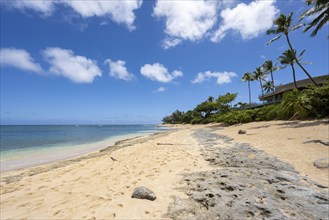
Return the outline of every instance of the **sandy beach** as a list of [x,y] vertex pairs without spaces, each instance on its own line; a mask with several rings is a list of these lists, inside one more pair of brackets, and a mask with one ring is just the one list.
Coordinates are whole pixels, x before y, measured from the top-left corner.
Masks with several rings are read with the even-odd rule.
[[[224,127],[218,124],[206,125],[177,125],[175,130],[120,142],[116,146],[75,159],[20,170],[1,173],[1,219],[157,219],[178,218],[182,212],[176,215],[169,207],[174,207],[177,212],[177,198],[190,200],[191,193],[186,192],[184,177],[197,173],[208,172],[214,173],[223,168],[207,159],[207,153],[204,149],[205,144],[219,135],[231,138],[229,145],[226,139],[220,140],[217,144],[219,148],[230,148],[237,143],[249,143],[255,151],[255,156],[259,152],[263,155],[269,155],[276,160],[281,161],[287,166],[292,165],[288,174],[297,178],[302,177],[308,177],[307,187],[314,192],[327,191],[329,176],[328,168],[324,169],[315,168],[313,162],[321,158],[329,158],[328,137],[328,121],[285,122],[277,121],[275,122],[257,122],[234,126]],[[140,186],[144,186],[154,191],[157,197],[155,201],[135,199],[131,198],[133,189]],[[315,203],[315,207],[319,207],[327,213],[322,203]],[[306,188],[306,183],[297,183],[294,179],[294,184]],[[245,218],[254,216],[253,212],[246,212]],[[237,134],[240,129],[246,130],[246,134],[242,135]],[[296,216],[297,210],[294,215],[287,213],[281,215],[288,217]],[[213,136],[202,134],[203,130],[210,132]],[[280,173],[281,168],[272,168]],[[324,201],[329,198],[318,196]],[[193,193],[194,201],[198,201]],[[220,207],[218,202],[214,207]]]

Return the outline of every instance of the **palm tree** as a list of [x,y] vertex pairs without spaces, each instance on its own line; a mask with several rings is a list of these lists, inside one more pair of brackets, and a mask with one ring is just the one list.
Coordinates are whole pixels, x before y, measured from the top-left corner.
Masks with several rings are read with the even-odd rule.
[[263,87],[264,90],[266,94],[271,92],[272,90],[273,92],[273,85],[271,81],[265,81]]
[[242,78],[242,81],[248,81],[249,97],[249,103],[251,106],[251,94],[250,85],[250,81],[253,81],[254,79],[251,73],[248,72],[244,74]]
[[[273,21],[274,24],[274,28],[267,30],[267,34],[280,34],[274,38],[267,43],[268,44],[272,43],[272,42],[277,40],[284,34],[286,38],[288,44],[291,51],[295,51],[294,50],[290,41],[289,36],[289,32],[297,29],[303,26],[304,26],[304,24],[294,25],[296,26],[291,26],[292,18],[293,13],[292,12],[287,16],[281,13],[278,18]],[[316,83],[311,76],[301,64],[296,57],[294,53],[292,53],[294,59],[297,64],[311,80],[316,87],[317,85]]]
[[[298,89],[296,81],[295,71],[294,64],[296,61],[297,59],[298,61],[299,62],[302,58],[302,56],[305,52],[305,50],[304,50],[300,53],[298,57],[296,55],[296,50],[293,51],[289,50],[285,50],[282,55],[278,58],[281,64],[285,66],[281,67],[284,68],[289,64],[291,66],[293,74],[293,77],[295,88]],[[305,64],[311,64],[309,63],[302,63]]]
[[261,67],[257,67],[255,71],[253,72],[253,76],[254,80],[259,80],[262,93],[262,96],[264,96],[262,81],[262,79],[263,81],[265,77],[265,73],[263,72]]
[[272,90],[274,93],[274,86],[275,88],[274,83],[273,72],[277,71],[278,69],[279,71],[279,67],[275,64],[274,66],[272,60],[267,60],[267,62],[266,60],[262,66],[263,69],[265,73],[268,73],[266,74],[270,73],[271,76]]
[[314,37],[317,33],[329,20],[329,1],[327,0],[306,0],[307,5],[311,5],[314,6],[310,9],[306,11],[300,16],[299,20],[301,20],[308,16],[315,16],[314,20],[308,24],[306,28],[302,31],[305,32],[314,27],[315,27],[314,31],[312,32],[310,36]]

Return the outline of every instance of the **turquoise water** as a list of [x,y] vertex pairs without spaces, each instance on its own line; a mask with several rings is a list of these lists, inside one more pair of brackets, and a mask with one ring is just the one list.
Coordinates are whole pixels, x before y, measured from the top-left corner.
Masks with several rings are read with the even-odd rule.
[[2,125],[0,135],[0,151],[1,155],[0,159],[2,171],[11,170],[36,165],[74,157],[107,147],[114,144],[115,141],[158,132],[165,130],[165,128],[154,125],[27,125],[23,126],[13,125]]

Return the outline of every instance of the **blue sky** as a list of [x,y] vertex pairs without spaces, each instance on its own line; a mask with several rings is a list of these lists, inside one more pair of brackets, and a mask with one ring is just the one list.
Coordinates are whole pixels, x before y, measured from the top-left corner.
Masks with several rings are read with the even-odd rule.
[[[193,108],[210,96],[218,97],[228,92],[238,92],[237,102],[248,102],[248,92],[247,83],[242,83],[241,78],[245,72],[251,72],[268,60],[276,60],[288,46],[283,38],[266,47],[266,43],[275,36],[268,36],[264,33],[272,26],[272,20],[282,13],[294,12],[294,21],[297,22],[298,16],[308,8],[302,0],[214,1],[145,1],[140,0],[120,1],[111,1],[21,0],[2,1],[1,8],[1,124],[95,124],[160,123],[163,116],[170,114],[177,109],[185,111]],[[306,50],[302,60],[315,62],[305,67],[314,76],[328,74],[328,24],[313,38],[309,37],[309,33],[304,33],[300,30],[291,33],[291,41],[298,51]],[[275,84],[286,83],[293,81],[289,67],[274,74]],[[257,96],[261,93],[259,83],[252,82],[252,102],[258,102]],[[297,80],[307,78],[302,71],[296,67]]]

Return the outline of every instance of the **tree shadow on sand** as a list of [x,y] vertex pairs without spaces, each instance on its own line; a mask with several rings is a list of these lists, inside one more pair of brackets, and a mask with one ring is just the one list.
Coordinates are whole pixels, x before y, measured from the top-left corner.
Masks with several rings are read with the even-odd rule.
[[289,128],[298,128],[314,126],[323,125],[329,125],[329,120],[323,120],[319,121],[298,121],[284,122],[277,125],[282,126],[286,126],[284,127],[283,128],[291,127]]

